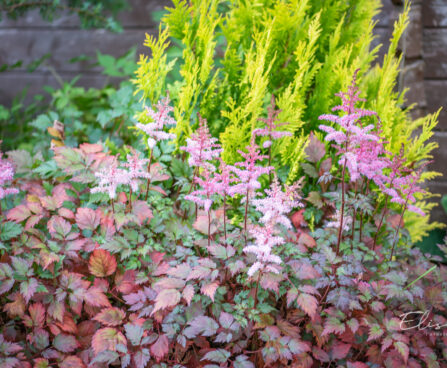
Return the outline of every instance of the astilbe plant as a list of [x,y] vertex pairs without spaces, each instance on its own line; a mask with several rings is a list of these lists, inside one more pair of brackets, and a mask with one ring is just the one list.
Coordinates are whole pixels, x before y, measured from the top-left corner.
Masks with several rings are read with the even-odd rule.
[[[19,192],[17,188],[9,187],[5,187],[9,182],[13,180],[14,174],[14,168],[11,162],[3,158],[3,154],[4,153],[0,152],[0,201],[4,198],[9,195],[16,194]],[[2,210],[1,203],[0,203],[0,215]]]
[[[168,125],[176,125],[176,121],[169,114],[173,111],[173,107],[170,104],[170,99],[168,94],[166,97],[161,99],[156,105],[157,112],[151,108],[146,106],[146,115],[153,121],[147,124],[137,123],[136,128],[142,131],[147,139],[147,146],[149,150],[149,160],[147,166],[147,172],[150,172],[151,165],[153,157],[153,150],[157,143],[164,140],[169,140],[175,138],[175,135],[164,130]],[[147,178],[147,186],[145,199],[147,200],[150,188],[151,179]]]
[[[32,162],[37,169],[20,168],[18,176],[7,175],[19,192],[8,200],[2,199],[4,213],[0,215],[0,366],[8,368],[29,367],[93,368],[118,367],[190,368],[319,367],[445,367],[446,336],[439,333],[447,322],[446,269],[440,257],[422,255],[419,250],[396,245],[409,241],[402,216],[417,195],[420,163],[407,163],[402,156],[395,158],[383,149],[380,126],[362,124],[360,118],[376,119],[376,115],[356,110],[357,92],[353,86],[348,95],[342,95],[345,117],[329,117],[338,127],[324,128],[337,149],[329,149],[313,134],[306,149],[305,178],[292,185],[283,185],[274,172],[269,180],[270,167],[261,166],[266,157],[259,152],[255,135],[239,163],[229,167],[220,159],[221,149],[205,128],[205,121],[201,121],[202,136],[192,136],[186,147],[196,169],[194,173],[185,154],[175,154],[168,144],[160,143],[158,162],[150,165],[133,150],[124,162],[128,149],[107,152],[101,144],[82,144],[79,148],[55,147],[51,163]],[[364,157],[364,164],[376,162],[373,167],[348,164],[349,154]],[[197,216],[190,206],[183,205],[189,198],[209,212]],[[143,181],[149,176],[152,186],[146,201]],[[161,159],[171,152],[171,160]]]

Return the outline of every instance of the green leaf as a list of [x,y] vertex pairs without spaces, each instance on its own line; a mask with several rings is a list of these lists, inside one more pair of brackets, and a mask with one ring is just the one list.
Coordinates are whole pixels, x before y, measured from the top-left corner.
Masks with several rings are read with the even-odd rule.
[[2,241],[6,241],[16,237],[22,233],[23,229],[21,225],[14,222],[8,222],[10,221],[0,224],[0,238]]
[[38,167],[33,170],[33,173],[39,174],[40,177],[46,179],[52,177],[56,177],[60,172],[55,161],[54,160],[50,160],[42,163]]

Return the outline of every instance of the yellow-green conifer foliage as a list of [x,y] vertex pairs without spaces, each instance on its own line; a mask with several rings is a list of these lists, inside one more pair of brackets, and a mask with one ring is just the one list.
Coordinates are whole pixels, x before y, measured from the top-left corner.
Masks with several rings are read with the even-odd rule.
[[[403,110],[404,94],[395,90],[401,61],[396,55],[397,46],[408,23],[408,5],[395,24],[389,50],[380,66],[376,61],[379,47],[372,48],[374,20],[380,9],[380,0],[190,0],[175,0],[162,21],[158,41],[148,35],[145,44],[150,48],[151,58],[141,56],[136,81],[137,91],[142,91],[146,103],[150,104],[169,91],[175,105],[176,130],[179,146],[196,126],[198,112],[207,119],[213,135],[218,136],[224,148],[223,158],[231,164],[240,158],[237,152],[248,144],[252,130],[262,124],[258,119],[264,116],[272,94],[276,97],[277,105],[282,111],[279,116],[281,122],[287,122],[286,129],[294,135],[275,142],[273,147],[274,165],[289,167],[289,180],[293,180],[302,174],[300,165],[309,133],[318,129],[320,115],[329,112],[331,107],[338,103],[335,93],[346,89],[355,71],[359,69],[358,80],[366,102],[365,107],[378,111],[391,152],[398,152],[403,142],[408,163],[431,158],[431,152],[437,145],[428,141],[437,122],[437,115],[411,120],[408,109]],[[428,217],[408,215],[406,219],[416,225],[411,227],[415,241],[436,225],[429,223]],[[174,45],[178,55],[174,59],[169,53],[169,44]],[[428,210],[433,206],[421,198],[423,209]],[[426,172],[424,179],[435,177],[436,173]]]

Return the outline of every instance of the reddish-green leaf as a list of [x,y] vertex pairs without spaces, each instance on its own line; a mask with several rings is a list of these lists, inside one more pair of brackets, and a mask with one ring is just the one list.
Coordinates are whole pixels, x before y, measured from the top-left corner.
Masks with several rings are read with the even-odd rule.
[[126,270],[123,275],[120,273],[116,275],[115,279],[116,289],[120,292],[124,294],[128,294],[132,292],[136,285],[135,280],[135,271],[133,270]]
[[61,333],[54,338],[53,342],[53,346],[58,350],[64,353],[68,353],[72,352],[77,348],[80,346],[75,337],[72,335]]
[[160,335],[156,342],[150,347],[150,351],[154,357],[155,357],[158,362],[169,352],[169,341],[167,336],[163,334],[164,335]]
[[185,279],[187,278],[191,271],[191,267],[186,263],[182,263],[172,268],[166,273],[169,275],[178,278]]
[[123,310],[113,307],[112,308],[108,308],[103,310],[94,317],[93,319],[107,326],[115,326],[120,325],[123,321],[125,317],[125,313]]
[[111,306],[109,301],[107,297],[104,293],[99,287],[93,287],[95,286],[91,287],[86,291],[85,290],[84,298],[85,302],[92,306],[97,307],[109,307]]
[[116,261],[114,256],[107,251],[102,249],[96,249],[92,254],[89,261],[89,269],[90,273],[98,277],[103,277],[108,276],[114,273],[116,269],[117,265]]
[[13,220],[17,222],[21,222],[31,216],[31,212],[26,205],[20,205],[8,211],[7,218],[9,220]]
[[200,360],[207,360],[218,363],[226,363],[231,355],[232,354],[224,349],[217,349],[215,350],[210,351]]
[[314,238],[312,238],[309,234],[302,232],[298,240],[299,245],[303,245],[308,248],[312,248],[316,246],[316,242]]
[[[209,229],[208,222],[208,215],[203,214],[205,215],[201,215],[197,216],[196,220],[193,225],[194,229],[198,231],[203,234],[208,235],[208,227]],[[211,221],[210,232],[212,236],[218,229],[216,225],[213,221]]]
[[322,333],[322,337],[323,336],[333,333],[338,334],[340,334],[344,332],[346,327],[345,326],[341,321],[334,317],[329,317],[326,321],[324,325],[324,329]]
[[313,319],[315,317],[317,309],[318,303],[317,299],[313,296],[305,293],[301,293],[298,297],[297,300],[298,306],[305,312]]
[[331,353],[332,360],[333,359],[335,360],[340,359],[344,359],[348,354],[351,347],[351,346],[352,345],[339,342],[336,342],[332,348]]
[[308,161],[315,163],[317,163],[325,154],[325,147],[324,143],[320,142],[313,133],[311,133],[308,139],[309,141],[305,149],[305,152],[307,156]]
[[96,355],[105,350],[116,351],[116,345],[121,344],[126,345],[127,343],[126,339],[122,333],[116,329],[111,327],[107,327],[99,330],[93,335],[92,340],[92,346]]
[[130,341],[133,346],[139,346],[144,333],[144,329],[140,326],[136,324],[128,323],[124,326],[125,330],[127,339]]
[[184,298],[188,305],[190,305],[191,302],[195,292],[194,291],[194,287],[191,285],[187,285],[184,289],[182,293],[182,297]]
[[32,321],[32,327],[43,327],[45,319],[45,310],[44,306],[40,303],[36,303],[32,305],[31,305],[28,310]]
[[308,342],[305,342],[295,338],[292,338],[289,342],[288,344],[290,351],[294,354],[298,355],[310,351],[310,347]]
[[146,220],[150,221],[153,217],[152,211],[146,201],[135,201],[132,206],[132,212],[137,220],[138,225],[143,225]]
[[347,323],[352,332],[355,334],[359,327],[359,323],[356,318],[351,318]]
[[[34,364],[33,368],[48,368],[50,367],[49,362],[47,359],[41,358],[37,358],[35,359],[34,360]],[[4,361],[4,363],[6,363],[4,368],[14,368],[19,366],[20,365],[16,364],[20,362],[16,359],[16,363],[13,364],[12,365],[12,360],[10,365],[7,361]],[[0,358],[0,363],[2,363],[2,361]],[[9,359],[13,359],[15,358],[11,358]]]
[[79,357],[75,356],[68,356],[60,363],[59,367],[62,368],[86,368],[85,364],[83,362]]
[[297,278],[305,280],[306,279],[315,279],[320,277],[321,276],[318,272],[310,263],[302,262],[297,262],[296,266],[294,265],[293,267]]
[[150,359],[150,354],[149,350],[144,348],[144,349],[141,350],[137,352],[133,355],[133,359],[135,366],[135,368],[146,368],[148,363]]
[[394,346],[401,355],[403,358],[405,363],[407,363],[409,355],[409,346],[404,343],[400,341],[395,341],[394,344]]
[[381,327],[377,324],[372,324],[370,327],[369,336],[367,341],[371,341],[376,339],[383,335],[384,332]]
[[38,282],[35,278],[31,278],[30,280],[24,281],[20,284],[20,291],[24,298],[27,304],[29,301],[36,291],[38,286]]
[[180,289],[184,287],[185,285],[185,281],[177,278],[170,277],[171,278],[167,277],[161,279],[152,285],[152,288],[157,292],[159,292],[165,289]]
[[65,238],[70,232],[71,230],[71,224],[63,218],[59,216],[53,216],[48,222],[47,226],[50,233],[56,233],[60,235]]
[[77,224],[79,228],[83,230],[85,229],[93,231],[99,226],[101,220],[99,211],[94,211],[93,209],[87,208],[78,208],[77,210],[75,219]]
[[366,364],[361,362],[347,362],[347,368],[368,368],[370,367]]
[[157,296],[155,300],[155,305],[153,310],[151,314],[152,316],[156,311],[160,310],[173,306],[177,305],[180,301],[181,295],[179,291],[175,289],[165,289],[160,292]]
[[292,214],[291,219],[292,223],[296,229],[300,229],[302,226],[306,224],[304,217],[304,209],[300,209],[302,210],[297,211]]
[[209,317],[205,316],[199,316],[188,322],[189,327],[184,330],[184,335],[189,338],[194,338],[199,335],[204,336],[211,336],[215,334],[219,326],[216,321]]
[[214,296],[216,291],[219,286],[219,284],[218,282],[214,282],[212,283],[203,285],[201,288],[201,293],[211,298],[211,299],[214,303]]

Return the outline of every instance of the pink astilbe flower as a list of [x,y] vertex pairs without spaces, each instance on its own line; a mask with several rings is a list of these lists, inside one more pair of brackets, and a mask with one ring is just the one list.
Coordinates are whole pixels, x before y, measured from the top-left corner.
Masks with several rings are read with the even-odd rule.
[[175,139],[175,134],[168,133],[163,130],[165,126],[172,125],[176,125],[176,121],[169,114],[174,108],[168,104],[170,103],[169,95],[161,100],[156,104],[156,111],[149,107],[146,107],[147,114],[153,121],[152,123],[144,124],[140,123],[136,124],[136,127],[141,130],[149,136],[147,143],[150,149],[153,149],[157,142],[163,140]]
[[4,198],[8,195],[15,194],[19,193],[18,189],[14,188],[5,188],[6,183],[13,180],[14,174],[14,168],[12,164],[12,163],[7,160],[2,158],[3,154],[4,153],[0,152],[0,199]]
[[190,136],[192,137],[186,139],[186,146],[181,147],[179,148],[191,154],[188,160],[189,165],[195,167],[207,167],[211,170],[215,167],[207,161],[211,161],[219,157],[222,151],[221,146],[217,143],[217,139],[211,136],[207,125],[207,121],[199,115],[199,128]]
[[334,106],[333,111],[341,110],[347,114],[341,117],[336,115],[330,114],[321,115],[318,120],[325,120],[330,121],[338,125],[339,130],[327,125],[320,125],[319,128],[327,133],[325,140],[334,142],[340,156],[339,164],[348,168],[351,181],[356,181],[363,175],[379,183],[383,180],[382,171],[388,165],[388,161],[385,159],[383,143],[377,133],[372,131],[375,127],[372,123],[364,127],[359,119],[368,116],[377,116],[376,112],[355,107],[356,102],[363,101],[358,95],[358,88],[356,85],[356,74],[347,93],[340,93],[336,95],[342,98],[342,105]]
[[252,253],[256,255],[257,259],[255,263],[249,268],[248,275],[251,276],[258,270],[279,273],[278,269],[272,265],[272,263],[278,265],[282,263],[281,258],[272,253],[274,247],[285,243],[285,239],[280,234],[279,224],[283,225],[285,228],[289,229],[293,226],[287,216],[294,208],[303,207],[303,204],[300,202],[301,198],[298,192],[301,186],[301,180],[290,186],[285,186],[285,191],[283,191],[276,175],[275,175],[270,188],[265,191],[267,195],[263,198],[254,200],[253,202],[257,210],[263,214],[260,221],[265,226],[256,226],[249,231],[255,240],[254,244],[247,245],[244,249],[244,253]]
[[[327,229],[328,228],[333,228],[338,230],[340,226],[341,220],[341,212],[338,208],[335,213],[330,217],[331,221],[327,221],[325,225]],[[347,216],[349,215],[344,214],[343,218],[343,222],[342,227],[343,225],[343,231],[348,231],[351,229],[352,221],[353,221],[352,216]]]
[[362,147],[371,143],[368,142],[376,142],[380,140],[375,134],[369,133],[375,126],[371,124],[365,127],[362,127],[355,125],[358,120],[358,114],[353,114],[342,117],[337,117],[333,115],[323,115],[318,118],[335,122],[345,131],[338,131],[331,127],[324,125],[320,125],[320,129],[330,134],[325,137],[325,141],[335,141],[340,157],[339,164],[343,166],[345,163],[349,171],[351,179],[351,181],[355,181],[360,177],[361,173],[359,166],[361,156],[359,154],[366,152]]
[[221,157],[219,157],[219,171],[214,174],[216,179],[219,184],[217,187],[218,189],[218,194],[224,196],[230,195],[231,188],[231,184],[237,181],[237,180],[232,173],[232,166],[225,163]]
[[278,116],[281,110],[275,110],[275,99],[272,94],[271,102],[271,106],[268,107],[268,118],[260,118],[259,120],[265,122],[265,128],[259,129],[259,128],[254,130],[253,133],[254,136],[266,136],[270,139],[263,143],[263,148],[270,148],[273,139],[278,139],[285,136],[292,136],[292,133],[285,131],[278,131],[277,129],[282,126],[287,125],[287,123],[278,123]]
[[140,179],[149,179],[150,175],[147,171],[146,166],[150,159],[141,159],[136,151],[132,147],[132,154],[127,154],[127,162],[121,166],[128,168],[128,174],[129,184],[132,190],[135,192],[137,191],[140,183]]
[[383,170],[388,167],[390,163],[389,159],[385,155],[385,151],[382,140],[376,141],[366,141],[355,150],[356,159],[358,160],[357,165],[359,174],[364,176],[369,179],[374,181],[380,188],[387,180]]
[[291,186],[285,185],[285,191],[283,191],[276,175],[275,174],[270,188],[265,190],[266,196],[262,198],[256,199],[252,202],[257,210],[263,214],[260,220],[264,225],[273,227],[278,224],[281,224],[288,229],[292,228],[292,224],[287,215],[295,208],[305,206],[300,202],[301,198],[298,192],[301,186],[301,182],[297,182]]
[[213,175],[211,171],[205,168],[201,174],[201,176],[194,176],[194,183],[198,185],[200,189],[194,191],[184,197],[187,200],[189,200],[197,204],[198,206],[203,208],[207,212],[209,211],[213,203],[213,196],[218,193],[222,191],[221,187],[222,185],[217,177]]
[[393,185],[397,190],[391,197],[391,202],[397,203],[407,207],[406,209],[424,216],[425,214],[421,209],[411,203],[416,202],[415,193],[423,193],[427,192],[418,185],[423,167],[422,167],[415,171],[403,176],[398,177],[394,180]]
[[424,215],[426,214],[419,208],[411,204],[417,200],[414,196],[417,193],[425,193],[426,191],[416,184],[419,182],[423,168],[429,163],[422,164],[417,171],[412,170],[405,166],[404,151],[404,146],[402,146],[400,152],[392,158],[389,162],[388,168],[390,169],[380,186],[381,190],[391,198],[391,202],[403,205],[407,204],[407,208],[409,211]]
[[254,140],[254,134],[251,140],[251,144],[245,148],[249,151],[246,153],[240,150],[237,152],[246,160],[242,162],[238,162],[231,168],[233,172],[237,177],[239,182],[230,188],[229,195],[240,194],[251,196],[254,194],[255,190],[259,189],[261,185],[258,181],[259,177],[264,174],[268,174],[274,168],[270,166],[266,167],[256,165],[257,162],[268,158],[268,156],[260,154],[259,149]]
[[251,278],[257,271],[263,271],[272,272],[278,274],[279,270],[271,264],[281,265],[282,261],[280,257],[272,253],[272,248],[285,243],[284,237],[276,235],[275,229],[271,226],[261,227],[263,226],[256,226],[250,230],[250,234],[254,237],[255,241],[254,244],[244,247],[243,251],[246,253],[251,253],[256,255],[257,260],[249,269],[247,273]]
[[118,168],[118,163],[116,157],[115,157],[111,165],[105,168],[100,171],[95,173],[95,176],[98,180],[98,186],[91,189],[91,193],[107,193],[110,199],[116,199],[116,190],[119,185],[129,185],[131,181],[128,171],[123,169]]

